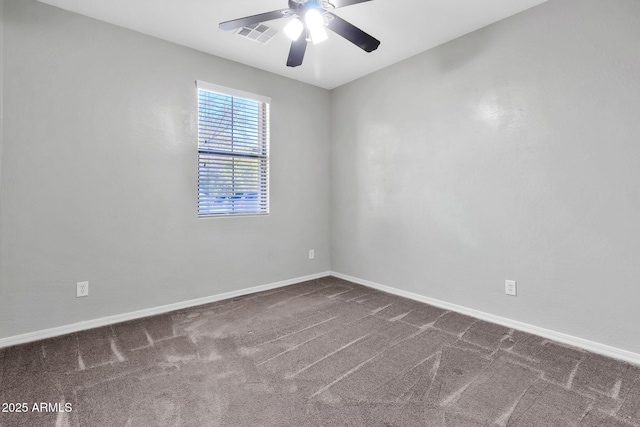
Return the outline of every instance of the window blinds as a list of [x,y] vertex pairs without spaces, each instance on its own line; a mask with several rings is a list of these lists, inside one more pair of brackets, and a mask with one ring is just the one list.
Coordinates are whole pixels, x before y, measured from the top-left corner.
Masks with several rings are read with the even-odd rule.
[[198,212],[200,216],[244,214],[261,214],[268,213],[268,160],[269,138],[269,99],[235,90],[198,82]]

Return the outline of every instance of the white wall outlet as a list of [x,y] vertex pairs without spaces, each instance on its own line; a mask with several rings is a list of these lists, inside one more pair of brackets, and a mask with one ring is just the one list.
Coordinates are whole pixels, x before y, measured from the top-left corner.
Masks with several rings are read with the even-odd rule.
[[312,260],[315,258],[315,252],[312,248],[310,251],[309,249],[309,259]]
[[508,295],[516,296],[517,294],[517,285],[516,281],[509,280],[505,280],[505,293]]
[[77,282],[77,297],[84,297],[89,295],[89,283],[88,281],[84,281],[82,282]]

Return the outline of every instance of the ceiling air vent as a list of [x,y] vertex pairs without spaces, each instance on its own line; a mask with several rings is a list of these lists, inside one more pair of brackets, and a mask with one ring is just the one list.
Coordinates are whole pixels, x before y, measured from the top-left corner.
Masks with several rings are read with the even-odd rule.
[[240,36],[260,43],[265,44],[277,33],[277,30],[273,29],[262,23],[256,23],[239,29],[236,34]]

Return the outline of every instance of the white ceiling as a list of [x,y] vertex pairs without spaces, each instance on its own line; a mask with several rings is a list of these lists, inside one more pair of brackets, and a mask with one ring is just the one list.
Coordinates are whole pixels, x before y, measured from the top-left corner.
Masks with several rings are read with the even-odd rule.
[[[372,53],[367,53],[329,30],[329,40],[321,44],[308,46],[303,64],[296,68],[287,67],[286,63],[291,41],[281,32],[266,44],[261,44],[218,28],[219,22],[270,11],[287,8],[287,0],[46,0],[39,1],[156,37],[324,88],[331,89],[539,4],[547,0],[374,0],[334,10],[336,14],[382,41],[380,47]],[[280,31],[288,20],[280,19],[266,23]]]

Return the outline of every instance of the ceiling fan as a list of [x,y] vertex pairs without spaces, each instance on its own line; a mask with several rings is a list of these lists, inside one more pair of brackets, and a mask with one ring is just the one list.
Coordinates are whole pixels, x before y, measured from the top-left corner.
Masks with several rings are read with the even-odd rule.
[[218,25],[221,30],[231,30],[281,18],[292,18],[284,29],[285,34],[293,40],[291,46],[286,66],[296,67],[302,64],[308,41],[316,44],[328,39],[325,27],[346,39],[367,52],[372,52],[378,48],[380,41],[346,21],[330,12],[335,9],[372,0],[288,0],[289,8],[259,14],[223,22]]

